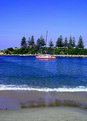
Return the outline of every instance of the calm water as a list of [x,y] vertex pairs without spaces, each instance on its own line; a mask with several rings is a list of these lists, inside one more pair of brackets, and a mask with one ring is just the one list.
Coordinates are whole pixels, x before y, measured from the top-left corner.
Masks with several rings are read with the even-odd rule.
[[56,60],[46,61],[42,60],[38,60],[34,57],[18,57],[0,56],[0,88],[5,86],[22,87],[20,88],[25,87],[42,88],[63,88],[65,87],[70,88],[83,87],[81,86],[87,87],[87,58],[57,58]]

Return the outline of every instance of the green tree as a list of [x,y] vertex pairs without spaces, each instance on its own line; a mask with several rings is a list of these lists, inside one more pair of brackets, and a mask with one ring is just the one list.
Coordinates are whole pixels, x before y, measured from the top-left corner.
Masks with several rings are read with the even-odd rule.
[[11,51],[15,51],[14,50],[11,46],[11,48],[7,48],[7,50]]
[[56,43],[56,47],[63,47],[63,39],[61,34],[60,36],[57,40]]
[[26,39],[24,36],[21,41],[21,48],[25,49],[26,47],[27,49],[27,44]]
[[66,36],[65,38],[63,47],[64,46],[66,48],[68,48],[68,41]]
[[33,48],[35,45],[34,38],[33,34],[30,39],[29,37],[28,45],[29,43],[29,47]]
[[37,46],[39,49],[45,46],[46,44],[44,39],[41,35],[40,39],[39,37],[37,41]]
[[82,36],[80,36],[79,39],[77,46],[79,48],[84,48],[84,45]]
[[72,47],[75,48],[76,46],[75,41],[75,37],[73,37],[72,40]]
[[69,40],[68,48],[71,48],[69,49],[73,48],[73,41],[71,36]]
[[8,54],[12,54],[10,50],[7,49],[3,51],[5,52],[3,53]]
[[49,42],[49,46],[51,49],[54,45],[52,40],[50,40]]

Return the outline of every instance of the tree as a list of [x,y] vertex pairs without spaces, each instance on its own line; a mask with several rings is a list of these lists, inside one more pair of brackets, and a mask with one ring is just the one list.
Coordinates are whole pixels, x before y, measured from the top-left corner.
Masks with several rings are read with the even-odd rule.
[[51,39],[49,42],[49,46],[51,49],[54,45],[53,46],[53,41]]
[[75,37],[73,37],[72,40],[72,45],[74,49],[76,46],[75,41]]
[[45,46],[46,44],[44,38],[41,36],[42,37],[38,38],[37,42],[37,46],[40,50],[40,48]]
[[15,50],[11,47],[12,48],[7,48],[7,50],[12,52],[13,51]]
[[26,47],[27,49],[27,44],[26,39],[24,36],[21,41],[21,48],[25,49]]
[[6,54],[11,54],[11,50],[10,52],[7,48],[4,52]]
[[63,45],[66,49],[68,46],[68,41],[66,36],[65,38],[64,45]]
[[57,40],[56,45],[56,47],[63,47],[63,39],[61,34],[60,36]]
[[69,40],[68,48],[71,48],[69,49],[73,48],[73,41],[71,36]]
[[84,48],[84,45],[82,36],[80,34],[79,40],[77,46],[79,48]]
[[28,43],[31,48],[33,48],[35,46],[34,37],[32,34],[31,39],[30,37]]

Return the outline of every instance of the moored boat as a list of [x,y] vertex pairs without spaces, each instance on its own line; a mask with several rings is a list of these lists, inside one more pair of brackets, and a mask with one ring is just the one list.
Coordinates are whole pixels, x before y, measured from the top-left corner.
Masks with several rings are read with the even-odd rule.
[[38,55],[37,54],[36,58],[42,60],[52,60],[56,59],[56,57],[52,55],[48,54],[44,54],[40,55],[42,54]]
[[[45,49],[45,53],[47,54],[39,54],[35,57],[38,59],[43,60],[52,60],[56,59],[56,57],[52,55],[48,54],[47,53]],[[46,33],[46,45],[48,44],[47,43],[48,31]],[[45,46],[45,47],[46,47],[46,46]]]

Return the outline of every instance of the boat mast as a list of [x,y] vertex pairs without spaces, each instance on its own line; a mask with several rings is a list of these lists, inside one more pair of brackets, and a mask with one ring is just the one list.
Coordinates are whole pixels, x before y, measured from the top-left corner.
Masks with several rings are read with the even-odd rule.
[[46,46],[47,48],[47,43],[48,35],[48,31],[46,31]]

